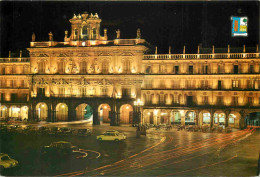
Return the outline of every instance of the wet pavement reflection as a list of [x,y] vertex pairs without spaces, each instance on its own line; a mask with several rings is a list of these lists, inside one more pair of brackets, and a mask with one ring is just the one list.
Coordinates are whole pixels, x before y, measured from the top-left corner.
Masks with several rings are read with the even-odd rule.
[[[84,124],[66,125],[68,124],[56,125],[51,124],[47,127],[58,126],[64,126],[77,129],[82,128],[89,128],[93,131],[91,136],[62,135],[26,134],[16,132],[10,133],[5,133],[1,132],[1,152],[6,153],[12,158],[19,161],[20,166],[2,171],[1,175],[16,176],[91,176],[95,175],[114,176],[208,176],[255,176],[257,169],[257,162],[259,153],[260,131],[254,129],[238,130],[231,133],[210,133],[179,131],[175,129],[171,130],[155,130],[154,128],[147,130],[147,136],[136,137],[136,129],[130,126],[110,127],[109,125],[95,126]],[[53,155],[45,156],[41,154],[42,147],[57,141],[67,141],[79,147],[81,152],[76,152],[68,156]],[[96,140],[96,136],[107,130],[117,130],[124,133],[128,138],[124,142],[100,142]],[[79,157],[85,154],[85,157]]]

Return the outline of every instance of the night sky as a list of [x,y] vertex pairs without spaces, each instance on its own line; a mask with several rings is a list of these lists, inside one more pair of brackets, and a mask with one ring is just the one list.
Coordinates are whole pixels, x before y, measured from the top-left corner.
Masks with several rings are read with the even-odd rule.
[[[259,43],[259,2],[255,1],[247,2],[208,2],[204,1],[190,2],[92,2],[73,2],[69,1],[61,2],[14,2],[0,2],[1,24],[1,57],[7,57],[9,50],[15,52],[29,47],[32,33],[35,32],[36,36],[36,41],[47,41],[49,31],[53,33],[55,41],[64,41],[64,31],[68,30],[70,35],[70,20],[75,12],[76,15],[85,11],[89,13],[97,13],[102,20],[101,25],[101,36],[104,28],[108,28],[108,37],[110,40],[116,37],[116,29],[121,29],[121,38],[135,38],[137,28],[141,29],[142,38],[146,39],[152,46],[158,46],[158,53],[167,53],[169,44],[172,46],[172,53],[181,53],[184,44],[186,47],[186,53],[195,53],[197,50],[197,46],[201,43],[203,47],[210,47],[214,44],[216,48],[226,47],[229,43],[233,47],[240,47],[244,45],[254,47]],[[231,37],[231,22],[230,17],[233,16],[248,16],[248,37]]]

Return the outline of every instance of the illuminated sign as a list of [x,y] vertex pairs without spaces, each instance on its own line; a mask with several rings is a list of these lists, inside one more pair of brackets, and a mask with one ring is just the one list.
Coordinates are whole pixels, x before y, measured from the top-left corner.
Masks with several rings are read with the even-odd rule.
[[247,30],[248,22],[248,18],[246,17],[231,17],[232,23],[232,37],[239,36],[248,36],[248,31],[247,33],[248,29]]

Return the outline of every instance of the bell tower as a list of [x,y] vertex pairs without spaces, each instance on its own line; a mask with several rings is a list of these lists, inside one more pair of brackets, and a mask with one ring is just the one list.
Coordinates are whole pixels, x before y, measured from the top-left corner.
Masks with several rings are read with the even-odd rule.
[[101,20],[98,15],[97,12],[94,16],[91,12],[90,16],[87,12],[82,13],[84,14],[79,14],[77,17],[74,13],[74,15],[72,19],[70,19],[71,25],[71,33],[70,40],[73,41],[78,41],[95,40],[99,40],[100,38],[100,24]]

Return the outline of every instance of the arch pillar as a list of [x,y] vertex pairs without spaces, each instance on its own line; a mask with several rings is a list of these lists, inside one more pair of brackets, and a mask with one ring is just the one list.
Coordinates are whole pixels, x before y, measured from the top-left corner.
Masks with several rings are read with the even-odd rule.
[[200,111],[199,110],[195,110],[195,125],[198,126],[199,124],[199,115]]
[[244,123],[246,114],[244,110],[242,110],[239,112],[241,117],[240,118],[239,123],[239,127],[240,129],[244,129],[245,127],[245,121]]
[[100,125],[100,119],[98,113],[98,105],[96,104],[92,106],[94,107],[92,108],[93,110],[93,125]]
[[48,103],[50,104],[47,104],[48,108],[47,118],[47,122],[52,122],[53,117],[52,114],[52,104]]
[[215,110],[211,109],[210,112],[210,127],[213,127],[213,122],[214,116],[213,116],[215,112]]
[[72,121],[76,120],[76,108],[73,106],[75,105],[74,102],[70,101],[68,103],[68,121]]
[[224,110],[225,116],[225,127],[228,127],[229,125],[229,115],[231,112],[231,110],[226,110],[225,112]]
[[[33,121],[34,117],[33,119],[33,109],[32,111],[33,105],[31,104],[29,104],[28,115],[28,121]],[[7,119],[9,116],[9,114],[7,114]]]
[[181,125],[184,126],[185,126],[185,117],[187,110],[182,110],[180,111],[181,119]]
[[118,116],[116,111],[117,110],[117,106],[115,100],[114,99],[116,98],[113,98],[113,102],[111,108],[110,107],[111,110],[109,114],[110,124],[110,126],[116,126],[118,121],[117,120],[118,117],[120,118],[120,115]]

